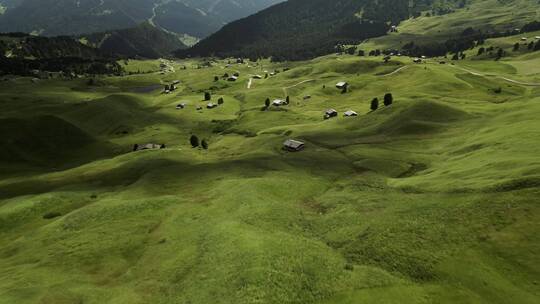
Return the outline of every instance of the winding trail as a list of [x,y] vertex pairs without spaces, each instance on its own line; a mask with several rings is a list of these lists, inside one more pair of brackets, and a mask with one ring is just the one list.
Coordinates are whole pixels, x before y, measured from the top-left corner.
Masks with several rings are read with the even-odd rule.
[[385,77],[393,75],[409,67],[409,65],[404,65],[406,66],[403,66],[387,74],[381,75],[379,76],[381,77]]
[[[475,71],[469,69],[454,65],[447,65],[453,68],[461,70],[475,76],[486,77],[492,77],[496,78],[501,79],[508,82],[520,85],[529,86],[536,86],[534,87],[540,86],[540,83],[536,83],[524,82],[508,78],[497,74],[483,73]],[[384,77],[391,76],[409,67],[411,65],[407,65],[397,69],[394,71],[387,74],[381,75],[378,77]]]
[[288,95],[287,90],[303,84],[309,82],[315,81],[315,79],[307,79],[309,80],[305,80],[298,83],[294,85],[287,87],[283,87],[284,96],[287,96]]
[[251,89],[252,84],[253,80],[253,78],[249,78],[248,84],[247,85],[247,89]]
[[454,65],[449,65],[452,67],[463,71],[475,76],[486,77],[492,77],[497,78],[516,84],[527,86],[540,86],[540,83],[531,83],[514,80],[500,75],[494,74],[485,74],[467,69],[465,68]]

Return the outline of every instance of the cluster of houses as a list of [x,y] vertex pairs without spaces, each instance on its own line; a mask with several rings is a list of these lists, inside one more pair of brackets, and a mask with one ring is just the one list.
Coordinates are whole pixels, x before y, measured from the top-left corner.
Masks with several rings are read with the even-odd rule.
[[135,144],[133,147],[133,151],[136,152],[134,151],[152,150],[165,149],[166,147],[166,145],[164,144],[160,144],[149,143],[145,144]]
[[[210,102],[206,104],[206,108],[208,109],[212,109],[216,108],[220,106],[220,103],[216,103]],[[184,102],[177,104],[175,108],[177,109],[175,110],[182,110],[186,108],[187,107],[187,103]],[[199,111],[203,109],[204,108],[200,105],[199,104],[196,108],[197,111]]]
[[226,81],[234,82],[238,80],[240,76],[239,72],[235,72],[234,74],[230,75],[227,73],[225,73],[222,77],[222,78],[228,80]]
[[164,90],[163,94],[169,94],[177,89],[177,87],[176,87],[180,82],[180,80],[175,80],[170,84],[166,84]]
[[[329,109],[325,111],[324,114],[323,118],[326,120],[332,118],[337,117],[339,113],[334,109]],[[352,110],[347,110],[349,111],[344,112],[344,117],[354,117],[358,116],[358,113]]]
[[417,57],[413,58],[413,62],[416,63],[421,63],[428,58],[425,56],[420,56],[422,57]]
[[[305,143],[302,142],[297,140],[291,139],[287,139],[283,144],[283,149],[290,152],[297,152],[302,151],[305,147]],[[132,149],[133,152],[135,152],[147,150],[158,150],[165,149],[167,145],[163,144],[148,143],[144,144],[135,144]]]
[[[529,39],[527,37],[523,37],[522,36],[521,41],[526,41]],[[540,40],[540,36],[535,36],[535,40]]]
[[175,72],[174,68],[171,62],[171,61],[166,60],[164,59],[160,59],[160,74],[164,75],[164,74],[168,73],[172,73]]

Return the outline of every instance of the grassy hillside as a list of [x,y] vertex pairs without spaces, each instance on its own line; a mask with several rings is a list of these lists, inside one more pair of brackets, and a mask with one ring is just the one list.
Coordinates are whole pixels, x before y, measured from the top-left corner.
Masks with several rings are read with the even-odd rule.
[[[536,303],[540,300],[539,222],[540,166],[537,155],[540,147],[540,77],[538,52],[510,52],[516,36],[487,40],[486,45],[504,46],[510,54],[501,60],[471,56],[451,64],[440,64],[437,58],[418,65],[403,56],[384,63],[381,57],[327,56],[304,62],[274,64],[267,61],[227,66],[227,61],[206,62],[191,60],[174,62],[174,72],[98,78],[91,87],[85,79],[32,81],[26,77],[0,82],[0,128],[2,135],[0,201],[0,303],[352,303],[473,303],[477,304]],[[296,153],[282,151],[282,143],[291,137],[306,142],[306,150]],[[167,149],[130,152],[134,143],[166,143]],[[128,61],[127,71],[153,70],[157,62]],[[288,96],[291,102],[286,106],[262,110],[265,100]],[[224,104],[214,109],[202,109],[204,92],[211,92],[213,103],[223,96]],[[208,141],[210,149],[192,148],[188,138],[193,134]],[[176,79],[181,81],[174,93],[161,95],[162,86]],[[214,77],[239,72],[238,82],[214,81]],[[276,76],[253,80],[248,90],[249,76],[279,70]],[[323,121],[323,111],[334,107],[341,115]],[[390,91],[395,98],[392,106],[382,106],[382,96]],[[351,84],[344,95],[334,85],[341,80]],[[380,109],[370,111],[370,101],[377,96],[381,101]],[[357,110],[359,117],[344,118],[343,111]],[[183,110],[174,109],[178,103],[187,103]]]
[[446,40],[450,37],[459,37],[465,29],[470,28],[484,32],[502,32],[522,27],[526,23],[540,19],[540,9],[537,2],[533,0],[512,0],[508,1],[500,0],[482,0],[478,1],[471,1],[464,9],[458,9],[452,13],[439,16],[426,16],[425,12],[421,17],[415,18],[411,18],[402,22],[398,26],[398,33],[391,33],[386,36],[372,39],[366,43],[366,47],[370,48],[374,46],[382,48],[389,48],[400,49],[403,45],[412,41],[418,44],[430,44],[436,42],[442,42]]

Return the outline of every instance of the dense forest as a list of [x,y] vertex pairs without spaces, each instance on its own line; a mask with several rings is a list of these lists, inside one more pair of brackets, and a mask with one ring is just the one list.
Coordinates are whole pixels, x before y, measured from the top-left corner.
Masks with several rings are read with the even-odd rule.
[[402,20],[415,16],[420,12],[435,5],[443,8],[433,11],[439,14],[447,13],[454,7],[462,7],[466,5],[466,1],[447,1],[421,0],[412,2],[408,0],[381,0],[377,1],[359,0],[290,0],[267,9],[249,17],[226,25],[223,29],[199,43],[191,49],[176,52],[179,57],[200,56],[239,57],[247,57],[253,59],[263,57],[272,57],[274,61],[291,60],[305,60],[335,51],[336,45],[346,43],[357,43],[368,38],[385,35],[393,24],[397,24]]
[[[398,51],[403,54],[418,57],[423,55],[432,57],[435,56],[444,56],[448,54],[458,54],[466,50],[482,45],[486,39],[509,36],[519,33],[525,33],[540,30],[540,22],[534,21],[526,24],[517,31],[516,29],[502,32],[483,32],[469,27],[462,32],[460,36],[450,38],[445,41],[440,43],[434,42],[426,44],[419,44],[411,41],[404,45],[403,49]],[[540,49],[540,40],[535,44],[534,42],[529,49],[536,50]]]
[[117,74],[122,71],[120,65],[116,64],[117,57],[111,55],[89,46],[83,44],[70,37],[56,37],[52,38],[31,36],[26,34],[18,33],[11,33],[9,34],[0,34],[0,74],[35,75],[35,70],[51,72],[63,72],[65,76],[76,74]]

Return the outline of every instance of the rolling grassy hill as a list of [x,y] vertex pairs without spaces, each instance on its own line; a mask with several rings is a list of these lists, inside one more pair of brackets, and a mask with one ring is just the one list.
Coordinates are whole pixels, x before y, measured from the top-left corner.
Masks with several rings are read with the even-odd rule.
[[[396,57],[384,64],[382,57],[330,55],[303,62],[228,64],[227,60],[209,62],[193,59],[174,62],[175,72],[97,78],[98,85],[89,86],[86,79],[32,81],[28,78],[15,78],[0,82],[0,130],[2,134],[0,198],[0,303],[349,303],[473,303],[477,304],[538,303],[540,296],[539,225],[540,163],[537,156],[540,145],[540,80],[538,51],[511,52],[513,42],[522,39],[520,35],[486,40],[485,46],[503,46],[509,55],[500,60],[471,56],[451,64],[440,64],[437,58],[415,65],[410,58]],[[282,151],[282,143],[291,137],[306,142],[306,150],[296,153]],[[370,111],[370,101],[391,91],[395,104]],[[134,143],[166,143],[167,149],[131,152]],[[290,96],[290,105],[262,110],[266,98],[282,98]],[[214,109],[202,109],[204,92],[212,92],[212,102],[223,96],[224,104]],[[128,61],[130,71],[153,69],[159,62]],[[192,148],[188,139],[193,134],[209,142],[209,149]],[[180,79],[179,90],[163,95],[159,86]],[[246,89],[251,76],[279,70],[277,76],[252,80],[251,89]],[[241,76],[236,83],[214,77],[237,72]],[[334,107],[341,115],[323,121],[323,111]],[[339,80],[351,83],[345,95],[334,86]],[[341,113],[352,108],[360,116],[345,118]],[[183,110],[174,109],[178,103],[187,103]]]

